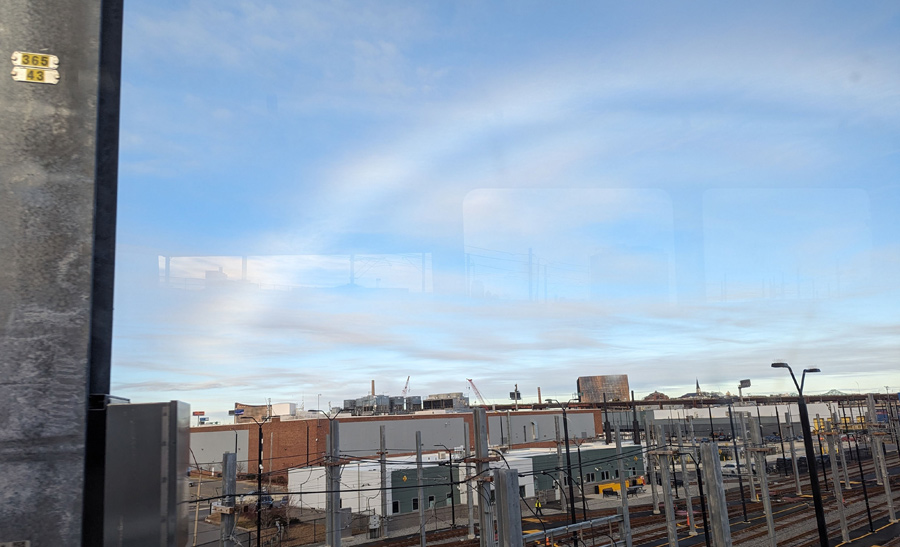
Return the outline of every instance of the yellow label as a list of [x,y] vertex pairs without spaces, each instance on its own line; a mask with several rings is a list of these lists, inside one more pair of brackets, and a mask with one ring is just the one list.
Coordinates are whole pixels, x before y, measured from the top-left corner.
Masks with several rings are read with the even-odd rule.
[[49,55],[22,52],[20,55],[20,63],[22,66],[39,67],[49,68],[51,65],[51,59]]
[[56,70],[47,70],[35,68],[23,67],[14,67],[11,74],[13,80],[17,81],[34,83],[49,84],[57,84],[59,80],[59,72]]
[[26,80],[29,81],[41,82],[45,81],[46,73],[44,70],[38,69],[28,69],[26,72]]
[[48,69],[57,69],[59,66],[59,59],[56,55],[14,51],[11,57],[12,64],[19,67],[30,67]]

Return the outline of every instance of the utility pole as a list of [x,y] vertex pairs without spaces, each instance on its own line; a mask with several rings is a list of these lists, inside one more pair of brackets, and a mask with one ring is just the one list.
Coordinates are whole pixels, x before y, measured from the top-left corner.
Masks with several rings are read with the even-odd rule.
[[709,512],[709,529],[707,535],[712,536],[714,547],[732,547],[729,518],[721,467],[718,463],[718,445],[714,442],[707,442],[700,445],[701,462],[709,462],[703,466],[704,481],[707,485],[707,493]]
[[873,454],[873,462],[876,474],[876,484],[880,486],[885,482],[881,467],[879,463],[879,458],[883,455],[879,450],[877,455],[875,455],[875,449],[880,448],[876,445],[878,440],[874,434],[874,429],[876,414],[875,408],[874,395],[870,393],[865,396],[866,398],[867,411],[866,414],[867,430],[873,432],[872,436]]
[[765,456],[767,449],[763,446],[761,433],[758,420],[749,416],[750,428],[754,447],[752,450],[754,452],[759,480],[761,495],[763,503],[770,543],[771,547],[776,547],[777,543],[771,501],[769,493],[766,467]]
[[329,417],[329,433],[326,437],[328,452],[326,463],[326,543],[327,547],[340,547],[341,543],[340,480],[340,474],[339,449],[340,445],[339,430],[339,422],[335,419]]
[[886,497],[886,502],[888,509],[889,520],[892,524],[897,521],[894,506],[888,470],[886,464],[886,458],[883,449],[883,433],[879,432],[873,432],[873,437],[874,451],[877,455],[873,462],[877,468],[881,470],[881,473],[884,478],[883,485]]
[[850,482],[846,458],[846,452],[842,440],[840,436],[841,430],[839,426],[838,414],[835,410],[832,414],[832,432],[838,435],[836,438],[837,449],[840,457],[840,465],[843,472],[844,480],[844,489],[849,490],[852,488]]
[[422,452],[421,431],[416,431],[416,454],[417,476],[417,489],[419,501],[418,505],[420,525],[420,547],[426,547],[425,512],[424,481],[424,477],[422,457]]
[[[569,439],[567,413],[567,408],[568,402],[564,404],[554,399],[546,399],[548,403],[554,402],[559,405],[562,411],[563,431],[565,439],[565,445],[566,465],[568,480],[569,507],[570,511],[571,523],[574,524],[577,522],[577,518],[574,500],[574,492],[571,459],[569,444]],[[577,543],[577,533],[573,537],[573,541]]]
[[223,547],[234,547],[233,535],[235,530],[235,516],[234,512],[236,489],[236,454],[232,453],[224,453],[222,473],[223,481],[223,498],[222,505],[227,508],[230,508],[230,512],[223,512],[220,516],[220,537]]
[[679,453],[678,457],[680,464],[683,480],[683,486],[685,494],[686,508],[686,512],[688,520],[688,531],[690,536],[697,535],[693,513],[693,504],[688,477],[684,454],[680,454],[684,451],[683,444],[683,439],[682,426],[680,423],[676,425],[677,438],[679,446]]
[[475,535],[474,530],[474,500],[472,484],[472,475],[471,471],[472,467],[470,462],[471,458],[471,453],[469,427],[468,423],[464,421],[464,442],[465,468],[467,500],[468,532],[468,539],[474,539]]
[[650,456],[652,447],[651,446],[651,431],[652,431],[649,418],[645,415],[644,423],[646,447],[648,475],[650,485],[653,508],[653,514],[657,515],[660,513],[659,506],[659,501],[656,486],[657,486],[656,481],[657,474],[656,473],[654,459]]
[[499,547],[523,547],[522,516],[520,505],[518,474],[517,469],[505,469],[499,468],[492,471],[496,497]]
[[557,482],[558,497],[560,501],[560,506],[563,513],[568,512],[568,508],[569,500],[565,498],[562,479],[564,466],[563,462],[560,426],[560,418],[557,416],[554,417],[555,427],[555,431],[557,458]]
[[794,478],[796,494],[798,496],[802,495],[799,474],[799,464],[797,459],[794,438],[794,430],[791,411],[789,406],[786,415],[786,420],[788,423],[790,440],[789,444],[791,456],[792,467]]
[[258,465],[256,475],[257,475],[256,508],[256,546],[260,547],[261,543],[261,532],[262,490],[261,483],[264,466],[263,451],[263,433],[262,426],[268,421],[269,417],[267,414],[260,423],[254,416],[240,416],[240,418],[247,419],[251,419],[258,427]]
[[749,433],[747,425],[747,420],[749,417],[749,413],[743,412],[739,412],[738,415],[740,420],[742,437],[744,448],[744,454],[748,476],[748,480],[750,491],[750,498],[755,501],[759,501],[755,486],[752,457],[749,449],[750,447],[750,442]]
[[386,523],[388,514],[387,509],[387,492],[386,449],[386,442],[385,425],[380,425],[379,430],[380,446],[379,450],[380,476],[381,488],[380,492],[382,517],[380,523],[380,535],[383,539],[387,534],[387,525]]
[[489,453],[486,411],[485,407],[475,407],[473,411],[473,417],[475,433],[475,442],[476,468],[478,479],[478,499],[479,507],[480,547],[494,547],[493,523],[491,513],[490,488],[486,479],[490,469],[488,457]]
[[845,512],[845,507],[843,493],[841,488],[840,479],[837,467],[839,462],[835,456],[835,442],[840,443],[841,441],[836,429],[836,423],[833,422],[831,429],[826,436],[829,452],[831,454],[830,461],[832,469],[832,476],[835,499],[837,506],[841,528],[842,540],[844,544],[850,543],[850,539]]
[[[666,520],[666,527],[669,547],[678,547],[679,543],[678,540],[671,487],[672,478],[669,471],[669,455],[671,450],[667,449],[658,449],[655,454],[658,460],[661,473],[661,485],[663,494]],[[657,426],[656,432],[658,437],[661,438],[661,426]]]

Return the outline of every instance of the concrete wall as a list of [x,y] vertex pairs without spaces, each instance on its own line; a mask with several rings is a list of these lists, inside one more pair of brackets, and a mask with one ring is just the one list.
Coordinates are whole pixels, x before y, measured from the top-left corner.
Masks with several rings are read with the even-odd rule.
[[421,431],[423,450],[428,451],[440,449],[437,445],[442,444],[452,448],[464,446],[464,418],[462,414],[442,414],[434,418],[396,419],[388,419],[342,420],[340,428],[341,452],[353,456],[373,455],[379,450],[380,426],[384,425],[388,453],[415,453],[416,431]]
[[[511,412],[507,415],[488,415],[489,443],[494,446],[511,443],[515,445],[536,442],[556,441],[555,417],[560,419],[560,439],[564,431],[561,413],[539,412]],[[570,438],[590,438],[596,435],[594,411],[583,412],[567,412],[569,434]],[[513,433],[509,440],[509,429]]]
[[[241,430],[227,431],[220,430],[205,432],[195,429],[190,434],[190,444],[192,453],[191,466],[195,465],[194,457],[202,469],[220,472],[221,468],[222,455],[226,452],[235,452],[235,444],[237,444],[237,458],[238,472],[248,472],[249,438],[249,431],[245,429]],[[254,459],[258,452],[254,451]]]

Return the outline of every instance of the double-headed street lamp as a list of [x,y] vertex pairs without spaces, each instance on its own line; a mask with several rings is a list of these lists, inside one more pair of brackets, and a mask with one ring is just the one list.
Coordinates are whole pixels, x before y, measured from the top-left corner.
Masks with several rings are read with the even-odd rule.
[[811,436],[810,422],[803,392],[806,374],[821,372],[819,368],[804,368],[799,385],[790,366],[783,362],[771,363],[771,368],[787,368],[798,391],[798,404],[806,454],[808,471],[813,498],[820,543],[821,547],[829,547],[829,542],[816,465],[816,459]]

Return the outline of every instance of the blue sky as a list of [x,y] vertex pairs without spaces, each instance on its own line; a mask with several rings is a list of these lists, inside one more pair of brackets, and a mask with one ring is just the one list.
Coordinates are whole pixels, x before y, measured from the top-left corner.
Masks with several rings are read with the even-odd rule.
[[[489,399],[502,400],[517,382],[524,397],[570,397],[578,375],[626,373],[639,397],[656,389],[675,395],[691,390],[696,377],[704,388],[727,391],[749,376],[757,393],[789,391],[789,379],[767,366],[775,359],[824,370],[807,383],[811,392],[833,388],[900,391],[900,223],[900,72],[900,8],[890,3],[755,5],[486,2],[193,2],[131,3],[126,7],[113,391],[134,400],[181,399],[218,416],[236,402],[339,401],[367,394],[373,378],[379,393],[398,394],[409,375],[412,394],[466,391],[469,377]],[[225,282],[203,281],[221,269]]]

